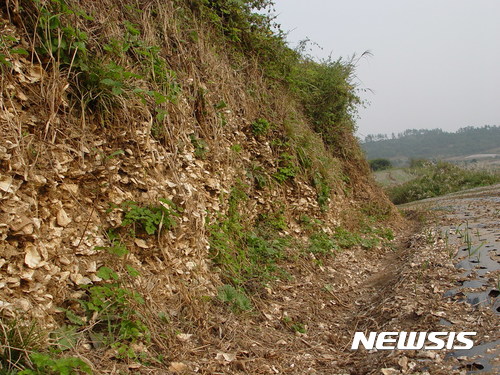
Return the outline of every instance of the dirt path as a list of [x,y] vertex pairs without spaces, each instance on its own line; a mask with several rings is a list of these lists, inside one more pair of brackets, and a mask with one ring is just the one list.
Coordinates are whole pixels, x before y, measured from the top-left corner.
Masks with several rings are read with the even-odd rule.
[[[253,335],[254,342],[262,342],[265,335],[268,347],[277,359],[269,373],[304,374],[462,374],[469,373],[500,374],[500,347],[498,285],[500,278],[499,266],[500,246],[500,185],[407,205],[403,209],[420,228],[416,231],[408,230],[391,249],[383,249],[371,253],[359,249],[343,253],[330,265],[323,265],[318,268],[304,265],[300,270],[290,270],[300,282],[294,285],[284,283],[269,293],[271,301],[264,309],[268,328],[263,335]],[[350,349],[355,331],[424,332],[477,332],[472,350],[443,350],[371,351]],[[305,333],[286,334],[283,330],[283,320],[304,326]]]
[[500,373],[500,333],[499,329],[500,307],[499,295],[500,271],[500,185],[405,205],[404,210],[418,217],[418,210],[424,209],[435,213],[432,219],[424,225],[421,231],[409,237],[406,248],[393,255],[389,254],[384,261],[389,264],[382,271],[367,279],[359,291],[361,297],[356,300],[354,314],[347,314],[346,320],[353,319],[358,330],[373,331],[478,331],[474,349],[445,354],[441,351],[420,351],[365,353],[353,355],[353,373],[379,373],[383,367],[388,368],[383,373],[394,374],[427,371],[431,374],[472,372],[494,374]]

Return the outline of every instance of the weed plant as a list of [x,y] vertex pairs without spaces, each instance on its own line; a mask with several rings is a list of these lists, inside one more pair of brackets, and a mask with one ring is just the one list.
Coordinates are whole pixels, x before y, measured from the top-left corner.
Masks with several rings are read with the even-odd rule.
[[323,229],[324,224],[319,220],[311,218],[307,216],[301,216],[300,221],[301,225],[306,231],[309,237],[309,242],[305,249],[307,253],[324,256],[330,256],[344,249],[348,249],[355,246],[360,246],[365,249],[370,249],[383,243],[387,243],[395,238],[391,228],[377,227],[367,224],[364,225],[359,232],[353,232],[341,227],[335,228],[334,233],[329,235]]
[[[481,242],[481,243],[475,247],[473,237],[474,233],[470,229],[468,221],[466,221],[464,229],[461,229],[461,225],[457,226],[456,232],[463,242],[466,247],[465,249],[467,252],[469,258],[478,253],[481,248],[485,245],[485,242]],[[477,239],[480,240],[480,235],[478,229],[476,232]],[[479,257],[480,253],[478,256]]]
[[303,323],[293,321],[289,316],[285,316],[281,319],[286,328],[290,330],[295,333],[299,333],[304,334],[307,332],[306,327]]
[[253,182],[254,187],[259,190],[261,190],[268,186],[270,182],[270,178],[263,167],[257,163],[253,163],[247,168],[246,172],[248,179]]
[[51,355],[40,353],[34,353],[29,356],[32,363],[32,368],[23,370],[17,373],[19,375],[60,375],[83,374],[91,374],[93,373],[89,365],[80,358],[72,357],[55,358]]
[[6,319],[2,318],[0,321],[0,374],[5,375],[57,375],[84,374],[92,374],[90,366],[85,362],[79,358],[73,357],[61,356],[56,346],[52,346],[47,349],[47,337],[35,322],[27,322],[16,319]]
[[280,155],[278,161],[278,165],[277,172],[273,176],[278,182],[283,183],[289,180],[293,180],[296,175],[298,170],[295,164],[294,165],[294,160],[293,156],[285,152]]
[[260,135],[264,135],[269,131],[270,127],[270,126],[269,122],[265,119],[257,119],[251,124],[253,134],[258,136]]
[[144,230],[148,235],[152,235],[156,233],[162,228],[167,230],[173,228],[176,224],[175,217],[179,216],[178,209],[174,203],[169,200],[161,198],[159,200],[161,204],[154,205],[139,206],[136,202],[128,201],[120,205],[125,212],[121,226],[125,227],[132,226],[133,234],[138,226]]
[[[57,331],[53,334],[60,348],[71,348],[79,335],[86,333],[96,347],[105,347],[114,349],[120,358],[136,360],[141,358],[144,353],[136,353],[131,344],[139,342],[148,343],[150,339],[149,330],[143,320],[136,307],[145,304],[142,296],[124,285],[123,277],[111,267],[103,266],[98,269],[96,274],[103,282],[87,285],[82,285],[81,288],[85,290],[84,296],[77,300],[81,307],[77,312],[70,309],[62,309],[69,324],[65,329]],[[115,237],[111,236],[111,246],[105,248],[112,256],[123,257],[128,254],[128,250]],[[125,263],[124,268],[128,278],[133,278],[139,276],[139,271]]]
[[190,135],[191,144],[193,145],[194,149],[194,154],[196,158],[201,159],[205,159],[208,151],[208,144],[201,138],[200,138],[194,134]]
[[247,297],[243,291],[237,289],[231,285],[226,284],[220,287],[218,291],[218,297],[221,302],[229,304],[233,310],[238,312],[252,310],[252,304],[248,297]]
[[39,351],[45,346],[46,339],[37,325],[33,322],[25,323],[18,319],[10,319],[0,318],[0,345],[1,349],[0,354],[0,374],[3,374],[2,371],[13,371],[29,364],[29,353]]
[[248,293],[252,291],[254,285],[262,285],[275,278],[279,270],[277,262],[285,256],[285,250],[289,243],[288,238],[279,236],[279,231],[286,227],[284,216],[279,212],[269,215],[260,216],[255,223],[246,222],[240,212],[240,206],[247,198],[244,185],[240,184],[233,188],[228,198],[229,207],[227,215],[219,215],[214,222],[209,225],[210,241],[210,251],[214,264],[220,268],[225,283]]

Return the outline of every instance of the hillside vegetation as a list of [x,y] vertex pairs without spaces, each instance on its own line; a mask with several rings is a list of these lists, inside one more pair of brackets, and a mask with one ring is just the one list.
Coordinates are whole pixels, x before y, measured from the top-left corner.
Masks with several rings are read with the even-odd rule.
[[380,184],[385,187],[387,194],[393,203],[397,204],[401,204],[432,197],[442,196],[451,193],[472,188],[500,183],[500,174],[486,171],[467,169],[442,161],[435,162],[429,161],[422,160],[413,162],[411,167],[406,169],[393,169],[377,172],[382,174],[376,177]]
[[458,156],[464,156],[478,154],[499,153],[498,148],[500,144],[500,127],[496,126],[485,126],[480,128],[468,127],[460,129],[456,132],[446,132],[440,129],[427,130],[423,129],[418,130],[414,129],[407,130],[399,134],[390,136],[381,134],[367,136],[362,144],[362,147],[368,159],[373,159],[384,158],[389,159],[396,164],[408,163],[409,159],[443,159]]
[[360,102],[354,80],[355,60],[315,61],[289,48],[269,12],[273,4],[266,0],[241,1],[85,0],[18,0],[0,4],[0,67],[2,71],[0,86],[0,306],[2,316],[0,334],[0,374],[206,373],[272,373],[273,366],[296,367],[299,374],[310,365],[310,359],[272,355],[262,343],[275,344],[282,337],[292,340],[307,329],[306,319],[315,319],[314,308],[292,316],[275,309],[275,303],[284,293],[273,289],[276,282],[302,283],[306,275],[329,275],[339,253],[354,248],[365,253],[394,238],[388,226],[399,216],[374,182],[354,135],[356,107]]

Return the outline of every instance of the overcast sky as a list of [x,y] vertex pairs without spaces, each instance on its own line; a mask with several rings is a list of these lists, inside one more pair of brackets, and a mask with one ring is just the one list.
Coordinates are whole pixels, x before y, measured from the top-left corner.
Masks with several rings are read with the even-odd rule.
[[277,20],[287,32],[291,47],[295,47],[297,42],[308,37],[324,49],[315,48],[311,54],[322,59],[331,53],[334,58],[359,55],[368,50],[374,55],[360,61],[357,70],[360,86],[374,91],[362,96],[372,104],[360,111],[358,135],[399,132],[409,128],[440,128],[450,131],[467,126],[500,125],[500,0],[275,0]]

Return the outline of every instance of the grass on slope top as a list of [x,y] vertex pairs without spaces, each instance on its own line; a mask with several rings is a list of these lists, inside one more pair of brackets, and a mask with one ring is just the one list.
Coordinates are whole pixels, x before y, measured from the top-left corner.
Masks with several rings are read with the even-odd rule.
[[[500,182],[500,173],[467,169],[461,168],[450,163],[440,161],[438,162],[425,162],[415,168],[408,169],[408,173],[404,170],[385,170],[386,174],[379,173],[378,179],[382,180],[381,184],[385,186],[386,192],[393,203],[398,204],[439,196],[463,190],[481,186],[491,185]],[[412,176],[413,174],[414,178],[402,183],[390,186],[398,177],[401,180]]]

